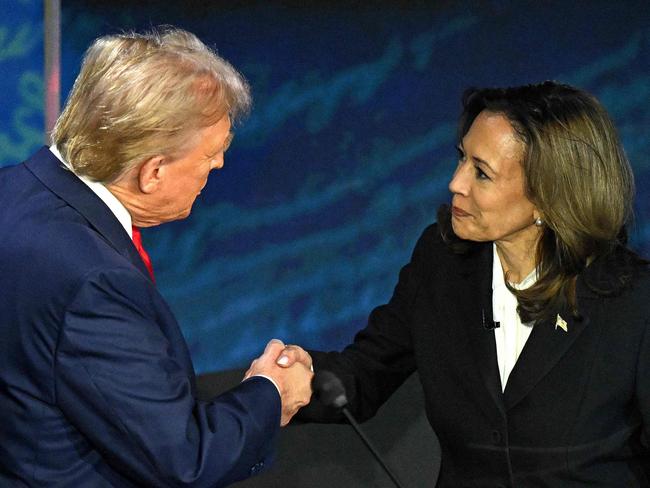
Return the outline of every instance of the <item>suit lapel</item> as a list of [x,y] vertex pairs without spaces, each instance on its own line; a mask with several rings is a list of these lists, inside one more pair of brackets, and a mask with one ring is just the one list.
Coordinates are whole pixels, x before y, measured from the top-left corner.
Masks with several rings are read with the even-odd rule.
[[492,304],[492,245],[485,245],[479,250],[475,259],[468,259],[461,267],[461,275],[467,280],[472,292],[470,296],[464,298],[462,311],[464,328],[466,332],[481,382],[485,387],[490,397],[500,411],[504,411],[503,401],[496,352],[496,346],[493,327]]
[[95,229],[113,248],[136,266],[145,276],[150,277],[148,272],[129,236],[115,216],[99,197],[94,193],[75,175],[70,171],[64,168],[61,163],[47,147],[43,148],[25,162],[26,167],[48,188],[72,207],[88,221],[91,227]]
[[[590,319],[584,316],[582,320],[573,319],[568,308],[559,311],[550,318],[535,325],[509,377],[504,394],[505,405],[508,410],[518,404],[561,359],[588,325]],[[558,316],[567,323],[563,326],[557,324]]]
[[[479,250],[476,258],[463,261],[459,267],[461,275],[468,281],[468,289],[472,290],[469,299],[461,297],[459,303],[464,304],[459,313],[475,360],[478,373],[490,396],[501,411],[505,412],[515,406],[530,393],[541,380],[556,366],[589,324],[589,317],[584,313],[598,297],[585,286],[585,276],[580,276],[577,285],[577,293],[579,309],[583,314],[582,320],[575,320],[568,309],[557,310],[550,318],[535,325],[510,375],[505,390],[502,394],[496,351],[494,330],[486,330],[483,324],[489,327],[492,323],[492,247],[486,245]],[[592,275],[591,282],[599,277],[603,280],[605,265],[597,260],[582,273]],[[567,323],[562,325],[556,325],[558,316]]]

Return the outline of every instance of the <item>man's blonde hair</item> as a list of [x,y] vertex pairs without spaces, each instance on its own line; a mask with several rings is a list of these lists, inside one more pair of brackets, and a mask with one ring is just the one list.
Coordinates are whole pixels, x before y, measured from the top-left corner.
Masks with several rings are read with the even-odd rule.
[[126,171],[150,157],[162,154],[173,158],[181,154],[192,142],[196,130],[212,125],[228,114],[233,121],[250,110],[251,99],[247,82],[229,63],[220,57],[191,33],[175,28],[160,28],[144,34],[132,33],[100,37],[87,50],[78,76],[63,111],[54,128],[51,139],[76,173],[103,183],[110,183]]

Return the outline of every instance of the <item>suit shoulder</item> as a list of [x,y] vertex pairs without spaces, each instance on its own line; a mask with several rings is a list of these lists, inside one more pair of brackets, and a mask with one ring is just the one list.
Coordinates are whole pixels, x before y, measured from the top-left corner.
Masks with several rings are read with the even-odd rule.
[[0,245],[0,254],[3,258],[1,283],[15,292],[17,297],[24,296],[40,297],[39,302],[53,299],[62,305],[74,295],[76,289],[91,276],[105,270],[121,270],[134,276],[139,276],[139,271],[123,256],[118,252],[96,231],[79,218],[75,220],[64,220],[54,219],[48,222],[40,221],[36,224],[22,226]]
[[439,225],[436,223],[434,223],[429,225],[424,229],[419,238],[416,245],[416,250],[419,246],[421,248],[425,248],[429,250],[441,250],[447,247],[441,235]]
[[425,239],[431,242],[436,242],[443,243],[442,236],[441,238],[439,224],[436,222],[428,225],[423,231],[421,235],[420,239]]
[[650,295],[650,264],[644,263],[639,265],[632,280],[631,281],[630,292],[633,296],[638,297],[638,299],[649,312],[650,310],[650,302],[648,298]]

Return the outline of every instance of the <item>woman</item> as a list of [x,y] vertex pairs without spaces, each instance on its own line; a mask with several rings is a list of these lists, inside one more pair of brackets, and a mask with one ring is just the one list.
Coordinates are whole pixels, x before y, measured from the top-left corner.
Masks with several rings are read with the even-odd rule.
[[[373,310],[368,325],[342,353],[312,352],[315,370],[331,370],[344,381],[353,414],[368,419],[413,371],[418,370],[425,396],[427,416],[440,441],[442,457],[438,487],[552,486],[565,487],[613,487],[650,486],[650,273],[646,262],[625,247],[625,225],[630,217],[633,194],[633,177],[610,118],[594,97],[567,85],[549,82],[515,88],[471,90],[465,94],[459,133],[459,162],[449,187],[453,195],[451,205],[440,208],[437,224],[426,229],[417,244],[410,263],[403,267],[391,301]],[[314,402],[301,413],[303,420],[337,420],[337,415]],[[309,358],[296,348],[295,357]]]

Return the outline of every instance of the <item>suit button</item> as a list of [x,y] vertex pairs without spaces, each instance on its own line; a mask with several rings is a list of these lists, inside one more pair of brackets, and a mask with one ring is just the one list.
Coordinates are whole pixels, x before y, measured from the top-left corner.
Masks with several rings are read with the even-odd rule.
[[492,439],[495,445],[496,444],[500,444],[502,438],[501,433],[497,430],[493,430],[492,433]]

